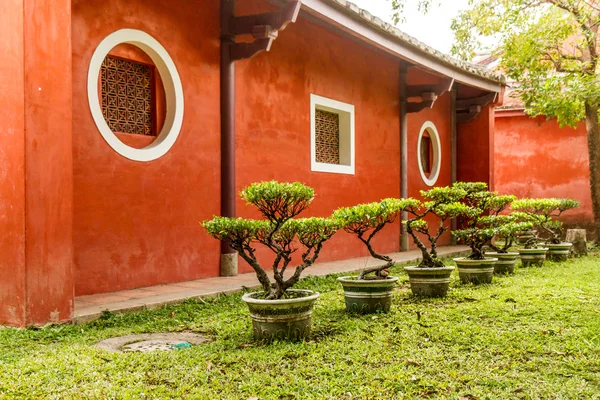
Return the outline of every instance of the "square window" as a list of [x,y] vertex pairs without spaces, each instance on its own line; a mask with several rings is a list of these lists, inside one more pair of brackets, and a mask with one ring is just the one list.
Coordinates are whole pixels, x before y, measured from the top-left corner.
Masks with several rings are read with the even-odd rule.
[[311,94],[311,171],[345,174],[355,174],[355,135],[354,106],[334,100]]
[[114,132],[148,135],[155,135],[153,124],[154,103],[153,80],[154,66],[110,56],[106,56],[100,70],[102,107],[103,115],[107,116],[106,121],[110,128]]

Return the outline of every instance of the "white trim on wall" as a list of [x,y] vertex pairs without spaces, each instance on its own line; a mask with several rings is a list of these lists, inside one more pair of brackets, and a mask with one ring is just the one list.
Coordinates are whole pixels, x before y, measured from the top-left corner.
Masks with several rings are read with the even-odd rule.
[[[442,157],[441,148],[441,141],[437,130],[432,121],[427,121],[422,125],[417,142],[417,152],[418,166],[421,177],[427,186],[434,186],[438,179],[440,173]],[[433,157],[431,172],[428,177],[424,171],[421,160],[421,149],[422,137],[425,132],[428,133],[431,140]]]
[[[117,153],[131,160],[144,162],[158,159],[168,152],[178,137],[182,126],[184,110],[184,104],[183,87],[176,66],[165,48],[155,39],[143,31],[131,29],[122,29],[112,33],[100,42],[91,59],[88,74],[87,88],[89,105],[94,122],[105,140]],[[159,73],[165,89],[166,109],[166,116],[163,127],[154,142],[142,149],[137,149],[126,145],[113,133],[103,117],[98,90],[98,79],[103,61],[110,51],[116,46],[124,43],[135,45],[146,53],[152,60]]]
[[[310,94],[310,101],[311,157],[311,171],[355,175],[355,109],[353,105],[331,99],[313,94]],[[316,161],[316,111],[318,109],[338,114],[340,117],[340,164],[335,164],[321,163]]]

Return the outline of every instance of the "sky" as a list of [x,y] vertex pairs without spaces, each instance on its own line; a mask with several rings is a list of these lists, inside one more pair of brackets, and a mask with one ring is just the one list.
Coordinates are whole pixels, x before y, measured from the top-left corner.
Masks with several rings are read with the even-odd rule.
[[[441,5],[433,7],[426,16],[422,14],[417,9],[418,0],[407,0],[407,4],[405,8],[405,14],[406,22],[398,25],[399,29],[427,44],[445,53],[449,53],[454,37],[450,27],[452,19],[457,15],[460,10],[467,8],[468,0],[448,0],[440,1]],[[392,13],[391,0],[350,0],[360,7],[388,22],[392,23],[391,17]]]

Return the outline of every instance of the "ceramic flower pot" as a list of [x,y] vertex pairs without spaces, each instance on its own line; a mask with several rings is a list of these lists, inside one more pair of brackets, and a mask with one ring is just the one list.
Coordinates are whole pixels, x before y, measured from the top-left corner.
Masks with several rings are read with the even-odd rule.
[[535,248],[533,249],[518,249],[522,263],[523,267],[537,266],[542,267],[546,258],[546,254],[549,248]]
[[357,279],[357,277],[341,277],[337,280],[342,284],[344,291],[346,310],[351,313],[361,313],[365,314],[379,312],[389,312],[392,302],[392,296],[393,290],[398,281],[398,277],[389,277],[385,279]]
[[455,268],[452,266],[440,268],[423,268],[412,266],[408,266],[403,268],[408,275],[410,283],[411,290],[414,295],[428,297],[446,297],[449,288],[450,277]]
[[459,273],[459,277],[462,283],[472,283],[477,284],[492,283],[494,272],[494,266],[498,259],[496,258],[487,258],[483,260],[473,260],[465,258],[455,258],[454,260],[457,265]]
[[262,293],[258,292],[245,294],[241,299],[247,304],[249,308],[253,326],[254,336],[256,340],[269,342],[275,340],[281,340],[298,341],[309,337],[311,331],[313,306],[320,294],[307,290],[295,290],[291,289],[287,291],[299,297],[277,300],[266,300],[258,298]]
[[493,258],[497,258],[498,260],[494,266],[494,274],[500,275],[513,274],[515,267],[517,261],[519,257],[519,253],[517,252],[500,253],[496,252],[485,252],[485,255]]
[[569,242],[563,242],[559,244],[552,244],[546,243],[545,245],[548,249],[547,255],[550,260],[557,261],[566,261],[568,258],[573,244]]

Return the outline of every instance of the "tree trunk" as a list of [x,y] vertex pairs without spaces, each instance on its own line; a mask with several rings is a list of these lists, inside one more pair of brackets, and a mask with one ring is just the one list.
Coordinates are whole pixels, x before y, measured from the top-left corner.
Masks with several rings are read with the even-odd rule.
[[594,221],[595,228],[596,242],[600,242],[600,132],[598,122],[598,105],[594,105],[586,103],[585,109],[586,119],[586,129],[588,141],[589,162],[590,174],[590,184]]
[[571,250],[574,255],[579,256],[587,254],[586,237],[586,229],[568,229],[566,233],[566,242],[569,242],[573,244],[572,250]]

